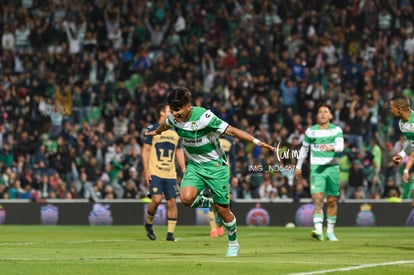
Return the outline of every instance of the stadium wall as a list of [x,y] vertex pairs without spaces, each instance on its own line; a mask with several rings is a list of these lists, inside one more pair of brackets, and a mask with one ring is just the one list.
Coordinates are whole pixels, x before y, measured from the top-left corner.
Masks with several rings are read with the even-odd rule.
[[[123,225],[144,225],[147,204],[133,200],[121,200],[101,201],[94,203],[82,200],[53,200],[42,202],[0,200],[0,224],[5,225]],[[312,226],[312,215],[313,207],[310,201],[294,202],[289,201],[279,202],[248,201],[250,202],[232,202],[232,208],[237,217],[239,225],[266,226],[284,226],[290,223],[300,226]],[[404,201],[400,203],[393,203],[382,201],[351,201],[349,202],[340,202],[338,208],[338,215],[337,226],[414,226],[414,219],[411,215],[411,201]],[[178,225],[208,225],[208,209],[191,209],[178,204],[179,212]],[[166,225],[166,204],[161,204],[156,215],[155,224],[160,225]]]

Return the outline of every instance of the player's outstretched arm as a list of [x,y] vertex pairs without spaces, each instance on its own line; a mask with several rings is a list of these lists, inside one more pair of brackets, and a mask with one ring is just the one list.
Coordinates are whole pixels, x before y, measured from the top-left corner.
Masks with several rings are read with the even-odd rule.
[[162,132],[168,130],[170,127],[165,123],[161,123],[155,130],[149,131],[148,131],[144,134],[147,135],[153,136],[161,134]]
[[272,151],[276,151],[276,148],[254,137],[250,134],[242,130],[237,128],[230,125],[226,130],[224,133],[224,134],[239,138],[240,139],[250,142],[252,142],[256,145],[263,148],[266,148]]

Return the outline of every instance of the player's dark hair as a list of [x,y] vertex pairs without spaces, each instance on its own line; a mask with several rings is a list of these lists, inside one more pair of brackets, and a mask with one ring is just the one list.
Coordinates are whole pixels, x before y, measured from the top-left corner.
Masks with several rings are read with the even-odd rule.
[[390,103],[391,101],[393,102],[397,105],[396,106],[402,109],[409,109],[410,107],[410,102],[409,98],[401,94],[400,94],[391,98]]
[[318,105],[316,109],[316,113],[318,112],[320,108],[324,107],[328,108],[331,114],[333,113],[332,108],[329,104],[325,103],[322,103],[318,104]]
[[157,121],[160,118],[161,114],[161,112],[165,111],[167,104],[165,103],[161,103],[163,104],[159,104],[156,108],[156,114],[155,114]]
[[191,93],[189,89],[185,87],[179,87],[171,91],[167,98],[168,105],[170,106],[171,110],[175,111],[180,109],[186,105],[192,102]]

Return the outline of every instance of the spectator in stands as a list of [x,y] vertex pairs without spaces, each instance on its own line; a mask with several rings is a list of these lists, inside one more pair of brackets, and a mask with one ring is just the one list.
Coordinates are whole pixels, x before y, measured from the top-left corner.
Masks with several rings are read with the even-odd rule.
[[5,50],[9,50],[13,52],[15,49],[15,34],[11,32],[10,28],[8,25],[4,25],[3,28],[3,32],[1,38],[1,45],[4,51]]
[[[166,98],[164,88],[154,84],[159,80],[169,86],[187,85],[198,94],[193,97],[203,99],[202,104],[211,107],[218,102],[234,122],[254,131],[260,126],[265,138],[288,147],[294,129],[289,127],[289,118],[297,115],[301,117],[299,124],[304,128],[311,125],[313,107],[319,101],[327,101],[332,106],[337,106],[338,117],[349,134],[363,135],[367,144],[376,131],[385,142],[398,143],[399,132],[385,107],[392,93],[410,94],[413,87],[412,77],[413,33],[413,10],[403,2],[389,3],[366,1],[360,3],[358,13],[336,1],[327,4],[329,12],[321,8],[318,1],[296,6],[292,13],[291,3],[283,2],[262,9],[243,1],[223,8],[221,3],[212,1],[197,2],[193,5],[184,5],[176,1],[159,1],[148,7],[146,2],[110,1],[85,2],[55,3],[46,7],[42,1],[1,1],[0,10],[6,11],[0,19],[1,52],[0,111],[3,139],[0,135],[0,149],[7,142],[10,152],[2,155],[4,166],[10,169],[18,154],[25,154],[25,161],[34,174],[59,168],[52,161],[32,161],[42,142],[39,138],[50,129],[49,116],[39,110],[41,103],[59,101],[63,109],[60,133],[42,143],[52,151],[60,135],[64,138],[73,159],[82,160],[85,151],[90,151],[102,165],[107,148],[115,141],[124,144],[125,125],[114,125],[114,119],[121,109],[127,122],[126,127],[128,133],[132,122],[135,126],[134,132],[141,133],[151,119],[155,106]],[[356,118],[359,108],[363,110],[364,132],[354,131],[359,122],[348,119],[352,97],[359,102],[354,111]],[[250,99],[260,96],[269,107],[264,106],[259,119],[250,108]],[[83,134],[84,127],[95,131],[95,124],[103,129],[98,138]],[[205,64],[211,70],[207,77],[202,68],[202,58],[208,54],[212,58]],[[312,93],[306,97],[305,92],[309,85],[318,86],[319,98]],[[78,170],[82,170],[87,162],[75,161]],[[358,137],[348,143],[361,148]],[[116,132],[117,136],[106,139],[110,132]],[[402,181],[396,172],[395,179],[397,185]],[[71,175],[71,169],[65,168],[66,174]],[[73,180],[68,180],[68,192]],[[129,97],[125,97],[124,88],[128,91]],[[88,121],[89,125],[83,125],[82,120]],[[136,166],[139,175],[141,168]]]
[[349,199],[355,198],[355,194],[357,189],[361,189],[362,193],[363,193],[362,198],[366,198],[364,187],[364,176],[362,168],[362,161],[358,159],[354,159],[352,163],[349,174],[349,182],[346,189],[346,198]]

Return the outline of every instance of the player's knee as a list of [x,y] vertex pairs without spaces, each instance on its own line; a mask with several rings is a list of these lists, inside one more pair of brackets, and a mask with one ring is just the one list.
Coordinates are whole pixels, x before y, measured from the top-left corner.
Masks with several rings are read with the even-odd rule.
[[195,198],[191,196],[185,195],[182,194],[180,197],[181,203],[186,206],[190,207],[193,203]]
[[171,208],[176,206],[176,200],[174,199],[168,199],[167,201],[167,205],[170,209]]
[[318,213],[322,212],[323,208],[323,200],[322,202],[320,201],[315,201],[314,204],[314,210],[317,214]]
[[331,206],[335,206],[337,202],[336,198],[328,198],[327,201],[327,205],[333,207]]
[[195,188],[188,187],[184,187],[180,192],[180,199],[182,204],[190,207],[194,202],[197,197],[198,193],[198,190]]
[[161,203],[162,197],[160,196],[152,196],[152,199],[151,197],[153,204],[155,204],[157,206]]

